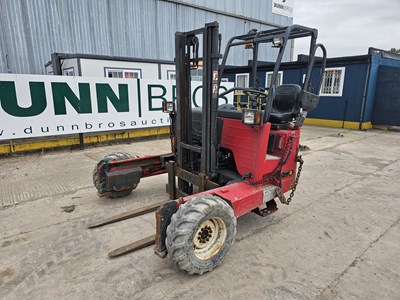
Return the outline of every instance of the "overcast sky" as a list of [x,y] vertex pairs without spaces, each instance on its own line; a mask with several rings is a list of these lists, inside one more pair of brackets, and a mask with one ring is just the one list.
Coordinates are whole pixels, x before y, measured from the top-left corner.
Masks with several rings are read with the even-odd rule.
[[[373,47],[386,50],[393,48],[400,48],[400,0],[319,0],[295,0],[293,23],[315,28],[319,30],[319,37],[318,41],[324,44],[327,49],[328,57],[334,57],[360,55],[367,54],[369,47]],[[302,40],[297,40],[295,47],[295,60],[298,53],[309,53]]]

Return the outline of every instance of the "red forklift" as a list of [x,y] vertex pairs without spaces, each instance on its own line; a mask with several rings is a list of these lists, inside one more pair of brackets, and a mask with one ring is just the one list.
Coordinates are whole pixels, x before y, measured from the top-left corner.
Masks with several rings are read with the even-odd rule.
[[[191,274],[201,274],[210,271],[220,264],[234,242],[236,231],[236,219],[246,213],[253,212],[264,217],[278,210],[276,199],[283,204],[290,204],[298,183],[303,162],[299,152],[300,129],[308,112],[317,107],[326,61],[326,50],[322,44],[317,44],[317,30],[297,25],[264,31],[253,30],[247,34],[233,37],[227,43],[224,55],[220,56],[221,40],[218,22],[206,24],[204,28],[186,32],[177,32],[175,37],[176,57],[176,83],[177,95],[176,102],[163,102],[163,111],[170,114],[171,153],[142,157],[131,157],[124,153],[115,153],[106,157],[97,164],[93,173],[94,184],[100,196],[118,197],[126,195],[136,188],[141,178],[168,173],[167,189],[170,200],[127,212],[93,224],[89,228],[108,224],[156,210],[156,234],[110,252],[109,257],[115,257],[155,243],[155,254],[163,258],[168,257],[181,269]],[[291,40],[310,37],[310,49],[307,70],[303,85],[287,84],[277,85],[278,74],[285,51]],[[249,64],[250,86],[237,86],[220,93],[221,76],[229,69],[227,60],[233,47],[245,48],[253,52]],[[268,87],[260,86],[257,74],[259,52],[263,49],[268,49],[264,44],[272,47],[277,54],[271,81]],[[192,108],[191,93],[191,69],[203,68],[203,95],[201,108]],[[218,105],[220,98],[239,91],[245,95],[234,104]],[[322,51],[322,57],[314,57],[318,48]],[[318,74],[312,75],[318,64]],[[289,198],[284,194],[290,191]]]

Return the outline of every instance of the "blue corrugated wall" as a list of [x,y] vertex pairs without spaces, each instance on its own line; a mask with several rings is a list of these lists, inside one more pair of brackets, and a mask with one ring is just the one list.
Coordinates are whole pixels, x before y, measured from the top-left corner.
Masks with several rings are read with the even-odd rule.
[[[328,63],[327,68],[345,68],[345,75],[342,96],[321,96],[318,107],[313,111],[308,114],[307,118],[327,120],[362,123],[367,123],[372,121],[373,111],[379,67],[386,66],[400,68],[400,60],[385,58],[380,53],[377,55],[372,55],[355,57],[352,61],[350,57],[343,58],[343,62],[336,59],[336,62]],[[303,76],[306,72],[306,68],[301,64],[298,66],[282,66],[283,76],[283,84],[289,84],[289,83],[302,85]],[[272,72],[271,67],[259,67],[263,70],[257,73],[257,77],[260,82],[260,86],[265,86],[266,72]],[[313,75],[313,80],[312,85],[315,93],[317,84],[319,77],[320,68],[315,68]],[[235,74],[231,73],[224,76],[230,81],[235,82]],[[239,70],[236,73],[247,73]],[[244,96],[241,101],[247,101]]]
[[380,65],[378,72],[378,79],[376,85],[376,90],[374,100],[373,112],[372,117],[372,125],[395,126],[400,126],[400,68],[391,66],[384,66]]
[[334,65],[336,67],[345,67],[345,75],[342,96],[339,97],[335,96],[320,96],[320,102],[316,110],[309,113],[308,117],[312,118],[334,120],[355,122],[359,122],[361,114],[363,94],[367,72],[367,63],[363,64]]
[[[335,65],[335,67],[345,67],[345,77],[342,97],[332,97],[322,96],[320,99],[320,103],[316,109],[308,114],[309,119],[310,118],[357,122],[360,120],[362,101],[367,69],[367,63],[363,64]],[[296,69],[289,69],[283,70],[283,84],[302,84],[303,76],[306,72],[306,68],[300,68]],[[315,92],[316,90],[319,78],[320,68],[315,68],[312,80],[313,91]],[[261,85],[265,84],[267,70],[257,72],[257,77],[260,81]],[[235,74],[226,74],[224,77],[233,82],[235,81]]]
[[368,89],[366,105],[363,121],[367,122],[372,120],[374,101],[376,89],[376,85],[378,80],[378,76],[379,66],[387,66],[396,67],[400,68],[400,61],[391,59],[384,58],[380,56],[371,56],[371,65],[370,76],[368,85]]

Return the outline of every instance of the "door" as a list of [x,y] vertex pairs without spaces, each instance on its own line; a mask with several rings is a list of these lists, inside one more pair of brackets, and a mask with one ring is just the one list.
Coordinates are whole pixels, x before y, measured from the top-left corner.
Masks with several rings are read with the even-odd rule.
[[372,118],[372,125],[400,126],[400,68],[384,66],[379,67],[375,96],[374,106]]

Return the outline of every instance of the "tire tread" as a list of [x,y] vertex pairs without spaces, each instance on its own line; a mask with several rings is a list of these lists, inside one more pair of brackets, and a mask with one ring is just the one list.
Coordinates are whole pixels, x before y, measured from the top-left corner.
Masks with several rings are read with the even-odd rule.
[[[183,270],[191,274],[200,274],[210,271],[216,267],[222,262],[222,258],[226,255],[234,241],[234,237],[236,233],[236,219],[234,215],[232,207],[225,201],[218,197],[210,195],[206,195],[192,198],[184,204],[180,206],[177,212],[172,216],[170,225],[167,228],[167,234],[166,243],[169,259],[175,262],[179,269]],[[194,262],[190,254],[191,238],[193,231],[197,231],[198,226],[200,225],[199,220],[203,220],[209,214],[216,210],[220,211],[228,221],[232,223],[225,226],[231,226],[223,248],[227,245],[226,253],[221,253],[222,257],[215,259],[215,256],[200,267]]]

